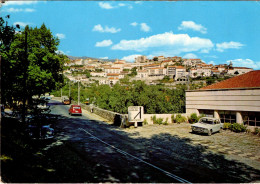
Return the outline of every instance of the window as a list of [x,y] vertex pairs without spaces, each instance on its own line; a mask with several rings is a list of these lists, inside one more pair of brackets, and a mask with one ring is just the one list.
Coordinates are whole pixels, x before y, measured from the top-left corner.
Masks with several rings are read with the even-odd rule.
[[221,122],[226,123],[236,123],[236,113],[232,111],[220,111],[219,114],[221,121]]
[[212,110],[199,110],[199,113],[206,116],[207,117],[214,117],[214,111]]
[[243,121],[245,125],[252,126],[256,126],[260,127],[260,112],[242,112]]

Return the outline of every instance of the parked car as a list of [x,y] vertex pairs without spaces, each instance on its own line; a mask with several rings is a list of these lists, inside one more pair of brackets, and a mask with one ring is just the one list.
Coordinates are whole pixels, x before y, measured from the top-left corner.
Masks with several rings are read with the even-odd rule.
[[50,127],[52,125],[44,125],[40,126],[36,125],[28,125],[27,131],[29,135],[32,139],[50,139],[54,137],[54,129]]
[[70,105],[71,102],[69,97],[65,96],[62,96],[62,103],[66,105]]
[[223,123],[221,123],[220,119],[209,117],[201,117],[198,122],[194,124],[191,125],[192,131],[192,132],[203,133],[207,133],[209,136],[213,134],[211,133],[219,132],[223,127]]
[[69,114],[72,115],[82,115],[82,113],[81,106],[79,105],[71,105],[69,110]]

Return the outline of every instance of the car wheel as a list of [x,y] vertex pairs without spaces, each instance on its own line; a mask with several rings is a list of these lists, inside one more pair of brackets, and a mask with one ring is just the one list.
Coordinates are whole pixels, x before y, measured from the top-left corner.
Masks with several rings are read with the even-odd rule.
[[209,130],[208,135],[211,136],[212,134],[212,130]]

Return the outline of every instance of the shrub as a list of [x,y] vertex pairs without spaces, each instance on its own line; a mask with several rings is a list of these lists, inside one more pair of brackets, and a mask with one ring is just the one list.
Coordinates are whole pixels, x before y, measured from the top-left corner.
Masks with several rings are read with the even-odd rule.
[[155,115],[151,117],[151,119],[154,125],[156,121],[156,116]]
[[157,120],[156,118],[155,124],[159,124],[159,125],[163,124],[163,118],[158,118]]
[[260,134],[260,129],[257,127],[255,127],[254,132],[257,136],[258,135]]
[[166,119],[163,123],[163,125],[168,125],[168,118],[166,118]]
[[143,125],[147,125],[148,123],[147,119],[144,119],[143,124]]
[[238,123],[233,123],[230,127],[231,130],[235,132],[245,132],[246,130],[246,126],[243,125]]
[[192,113],[190,116],[191,117],[188,117],[189,124],[190,123],[194,123],[198,122],[199,118],[196,113]]
[[168,118],[166,118],[166,121],[163,121],[163,118],[159,118],[157,119],[155,115],[151,117],[151,119],[153,122],[153,124],[157,124],[162,125],[160,124],[167,125],[168,125]]
[[175,115],[173,113],[171,116],[172,123],[175,123],[176,122]]
[[186,118],[183,116],[179,114],[177,114],[175,119],[176,121],[176,123],[181,123],[186,121]]
[[223,125],[223,129],[230,129],[232,125],[231,123],[224,123]]

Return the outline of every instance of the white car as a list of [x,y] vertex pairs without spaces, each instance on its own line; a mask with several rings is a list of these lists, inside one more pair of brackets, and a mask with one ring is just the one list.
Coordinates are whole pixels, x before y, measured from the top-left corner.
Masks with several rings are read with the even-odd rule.
[[208,135],[212,135],[211,134],[216,132],[220,132],[220,131],[223,127],[223,123],[221,123],[220,119],[209,117],[203,117],[196,123],[191,125],[192,131],[192,132],[203,133],[207,133]]

